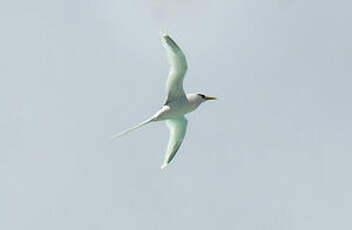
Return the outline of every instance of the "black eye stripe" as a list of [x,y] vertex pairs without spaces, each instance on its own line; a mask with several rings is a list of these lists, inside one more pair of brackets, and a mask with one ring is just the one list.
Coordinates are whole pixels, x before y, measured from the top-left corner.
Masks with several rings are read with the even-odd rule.
[[197,94],[200,96],[204,99],[205,97],[205,95],[201,94]]

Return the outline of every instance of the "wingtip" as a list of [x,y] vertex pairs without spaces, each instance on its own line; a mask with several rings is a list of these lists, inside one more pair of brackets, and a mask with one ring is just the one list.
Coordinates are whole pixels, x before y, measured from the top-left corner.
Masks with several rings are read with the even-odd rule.
[[161,35],[161,40],[164,46],[168,46],[167,45],[169,39],[169,35],[168,35],[164,33],[164,34]]
[[160,34],[161,37],[164,38],[168,36],[168,34],[164,32],[161,31]]
[[161,170],[165,169],[166,168],[168,164],[167,163],[163,163],[160,168],[161,168]]

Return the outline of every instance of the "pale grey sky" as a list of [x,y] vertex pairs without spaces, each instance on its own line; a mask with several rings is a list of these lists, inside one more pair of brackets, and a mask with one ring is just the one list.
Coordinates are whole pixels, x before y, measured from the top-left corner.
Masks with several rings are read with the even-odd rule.
[[[0,74],[1,78],[0,91],[0,229],[12,230],[143,229],[151,230],[208,229],[274,230],[351,229],[352,184],[351,179],[352,137],[352,64],[352,18],[350,1],[287,0],[187,1],[138,1],[102,0],[98,1],[40,0],[25,1],[15,0],[0,2]],[[162,122],[149,125],[114,142],[109,141],[110,135],[136,124],[154,113],[163,103],[168,66],[159,36],[160,30],[169,33],[182,47],[188,58],[189,69],[185,82],[186,92],[201,92],[219,97],[219,101],[206,103],[189,116],[189,129],[184,142],[176,158],[167,170],[160,171],[169,132]]]

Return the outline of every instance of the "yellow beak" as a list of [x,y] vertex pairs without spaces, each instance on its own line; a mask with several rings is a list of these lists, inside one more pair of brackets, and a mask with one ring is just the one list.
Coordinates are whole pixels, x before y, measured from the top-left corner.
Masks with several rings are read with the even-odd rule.
[[205,99],[208,100],[216,100],[218,99],[214,96],[205,96]]

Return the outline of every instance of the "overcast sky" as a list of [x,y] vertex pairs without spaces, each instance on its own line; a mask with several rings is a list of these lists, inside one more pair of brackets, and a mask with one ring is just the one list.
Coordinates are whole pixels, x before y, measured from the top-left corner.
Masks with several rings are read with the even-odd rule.
[[[352,143],[352,79],[352,26],[351,1],[303,0],[238,0],[234,1],[186,0],[134,0],[130,1],[112,0],[51,0],[13,0],[0,2],[0,144],[0,229],[13,230],[87,230],[132,230],[136,229],[157,230],[201,229],[278,230],[351,229],[352,184],[351,179]],[[160,170],[168,138],[168,130],[163,122],[153,123],[114,142],[109,141],[110,136],[145,119],[158,110],[164,101],[168,66],[159,35],[161,31],[169,33],[185,52],[190,66],[184,84],[187,92],[198,92],[217,96],[220,100],[206,103],[188,117],[189,125],[185,140],[171,165],[164,171]]]

